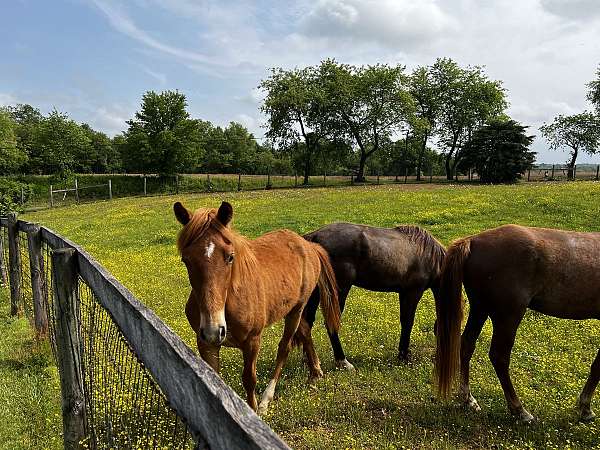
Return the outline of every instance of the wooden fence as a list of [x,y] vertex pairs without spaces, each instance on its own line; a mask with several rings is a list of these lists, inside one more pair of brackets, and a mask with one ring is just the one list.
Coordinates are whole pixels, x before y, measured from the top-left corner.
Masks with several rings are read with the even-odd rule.
[[149,309],[139,301],[82,248],[45,227],[19,220],[13,215],[8,218],[0,218],[0,281],[5,287],[10,284],[11,312],[28,316],[39,337],[49,336],[60,373],[65,448],[159,448],[288,449],[287,445],[223,382],[219,376]]

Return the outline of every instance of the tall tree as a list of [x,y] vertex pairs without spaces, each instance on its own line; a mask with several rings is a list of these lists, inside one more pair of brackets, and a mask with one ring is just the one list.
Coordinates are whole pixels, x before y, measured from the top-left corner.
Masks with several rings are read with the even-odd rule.
[[328,130],[324,127],[325,123],[322,119],[322,111],[321,102],[323,97],[322,86],[314,68],[309,68],[287,70],[279,69],[273,69],[270,77],[260,83],[260,88],[267,94],[260,109],[267,115],[267,129],[266,136],[282,148],[294,151],[303,162],[304,176],[303,183],[308,184],[312,166],[320,148],[320,143],[328,134]]
[[460,151],[462,146],[475,130],[480,127],[487,121],[498,116],[503,112],[507,105],[505,94],[500,82],[489,80],[480,67],[469,67],[464,69],[451,59],[445,58],[439,58],[430,69],[435,84],[439,87],[441,95],[440,115],[438,121],[438,136],[444,148],[445,157],[446,175],[449,180],[453,179],[456,167],[461,157]]
[[197,123],[189,117],[185,95],[176,91],[166,91],[159,93],[148,91],[143,97],[140,111],[136,112],[135,117],[127,122],[129,128],[126,132],[127,142],[127,160],[136,164],[142,172],[157,172],[164,175],[171,175],[181,171],[186,171],[195,166],[201,151]]
[[475,169],[479,176],[481,181],[485,183],[506,183],[516,181],[533,163],[535,159],[535,153],[529,149],[534,137],[526,134],[527,127],[513,120],[499,119],[492,119],[489,123],[475,131],[462,149],[462,158],[458,165],[464,169]]
[[18,147],[15,132],[17,125],[10,116],[9,112],[0,107],[0,175],[14,174],[27,162],[27,155],[22,149]]
[[80,125],[72,120],[65,114],[54,110],[48,116],[44,117],[33,130],[32,146],[29,150],[30,161],[29,166],[31,171],[35,173],[65,175],[75,170],[76,155],[83,155],[90,147],[90,140]]
[[359,159],[356,181],[364,181],[364,172],[367,159],[381,148],[382,143],[390,140],[392,136],[407,127],[414,119],[414,101],[408,90],[408,78],[404,73],[404,66],[392,66],[381,64],[357,67],[338,63],[331,59],[322,62],[318,69],[324,93],[322,104],[325,114],[326,128],[335,135],[345,135],[352,139],[358,147]]
[[421,173],[428,141],[435,132],[438,119],[440,114],[441,104],[441,94],[439,80],[432,76],[430,67],[417,67],[410,76],[410,92],[415,100],[416,106],[416,117],[413,135],[420,137],[420,148],[417,156],[416,171],[417,181],[421,181]]
[[587,98],[594,106],[598,115],[600,115],[600,65],[596,72],[596,79],[587,84],[588,89]]
[[553,150],[561,149],[565,147],[570,148],[570,159],[568,162],[568,178],[573,180],[574,174],[574,169],[578,155],[582,151],[591,155],[598,152],[600,145],[600,119],[591,112],[585,111],[582,113],[568,116],[558,115],[550,124],[546,123],[540,127],[540,130]]

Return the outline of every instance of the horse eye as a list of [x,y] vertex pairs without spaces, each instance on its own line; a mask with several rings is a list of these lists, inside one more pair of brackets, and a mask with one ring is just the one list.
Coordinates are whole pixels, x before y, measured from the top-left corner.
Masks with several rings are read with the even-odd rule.
[[228,255],[227,259],[227,263],[230,264],[233,262],[234,258],[234,254],[232,253]]

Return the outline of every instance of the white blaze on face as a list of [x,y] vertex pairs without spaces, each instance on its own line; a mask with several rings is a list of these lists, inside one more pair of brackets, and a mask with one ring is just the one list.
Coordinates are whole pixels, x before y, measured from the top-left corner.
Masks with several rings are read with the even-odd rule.
[[205,250],[205,254],[209,260],[213,253],[215,248],[215,244],[211,241],[210,241]]

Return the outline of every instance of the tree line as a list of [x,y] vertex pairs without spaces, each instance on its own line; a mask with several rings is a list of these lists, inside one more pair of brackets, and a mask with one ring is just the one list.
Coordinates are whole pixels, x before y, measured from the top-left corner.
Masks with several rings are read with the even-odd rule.
[[[0,174],[46,174],[66,176],[71,173],[157,173],[163,175],[198,172],[303,174],[305,184],[313,174],[353,174],[358,182],[363,181],[366,174],[403,175],[409,170],[421,179],[422,174],[444,173],[449,180],[459,172],[475,170],[483,182],[515,181],[533,162],[536,154],[529,149],[533,136],[527,135],[527,127],[507,116],[507,93],[501,82],[489,78],[481,66],[462,67],[450,58],[439,58],[431,65],[418,67],[409,73],[403,65],[382,64],[355,66],[328,59],[317,65],[290,69],[275,68],[259,85],[265,96],[260,109],[266,118],[264,139],[256,138],[241,124],[232,122],[224,128],[190,116],[185,95],[177,91],[145,92],[139,109],[126,124],[128,128],[113,138],[56,110],[44,115],[34,106],[21,104],[0,108]],[[588,99],[597,109],[572,116],[560,116],[540,128],[552,149],[571,149],[570,164],[573,168],[579,152],[596,153],[600,139],[600,67],[596,79],[588,84]]]

